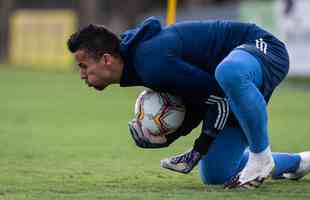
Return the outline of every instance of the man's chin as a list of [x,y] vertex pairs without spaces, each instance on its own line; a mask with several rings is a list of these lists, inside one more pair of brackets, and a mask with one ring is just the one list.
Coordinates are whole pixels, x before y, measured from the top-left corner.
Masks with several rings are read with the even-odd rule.
[[107,86],[92,86],[95,90],[100,91],[104,90],[106,87]]
[[91,87],[98,91],[100,91],[104,90],[107,86],[107,85],[102,86],[94,85],[87,83],[85,83],[89,86],[87,87]]

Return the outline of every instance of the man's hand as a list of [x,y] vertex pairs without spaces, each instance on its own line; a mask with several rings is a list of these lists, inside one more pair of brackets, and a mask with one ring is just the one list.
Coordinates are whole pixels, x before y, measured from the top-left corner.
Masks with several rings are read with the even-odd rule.
[[138,121],[134,119],[128,123],[129,128],[131,135],[137,146],[141,147],[142,148],[161,148],[169,146],[171,144],[179,138],[179,137],[187,135],[196,127],[199,125],[203,118],[205,114],[205,112],[202,107],[198,107],[190,104],[186,104],[186,111],[185,118],[180,128],[173,133],[163,136],[154,136],[150,134],[147,130],[142,128]]
[[170,144],[167,142],[167,138],[164,136],[155,136],[151,134],[150,134],[148,130],[143,128],[138,121],[134,119],[135,120],[130,121],[128,124],[131,135],[137,146],[141,147],[142,148],[161,148],[166,147]]

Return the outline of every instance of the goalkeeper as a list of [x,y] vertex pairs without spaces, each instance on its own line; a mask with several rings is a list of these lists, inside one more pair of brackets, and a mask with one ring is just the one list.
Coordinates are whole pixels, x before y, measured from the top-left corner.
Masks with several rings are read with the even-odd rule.
[[[206,114],[205,125],[208,120],[208,107],[219,107],[218,114],[222,112],[218,130],[209,130],[207,124],[199,139],[199,147],[176,157],[166,159],[162,161],[162,166],[180,172],[190,172],[204,154],[201,166],[203,180],[208,183],[223,183],[228,181],[227,188],[254,186],[261,184],[264,179],[269,176],[275,167],[276,178],[289,174],[301,177],[310,167],[304,163],[309,163],[309,157],[308,153],[300,154],[272,154],[268,137],[267,122],[267,104],[274,89],[286,77],[289,67],[289,58],[285,45],[271,34],[253,24],[228,21],[199,21],[185,22],[163,28],[156,18],[150,17],[135,28],[127,31],[119,38],[104,26],[90,25],[73,34],[68,41],[69,50],[74,54],[80,68],[80,77],[91,87],[100,90],[111,84],[119,84],[123,87],[130,86],[144,86],[160,92],[167,92],[183,98],[187,106],[197,110],[194,115]],[[160,147],[169,145],[177,136],[165,139],[162,143],[154,143],[143,135],[134,121],[129,124],[136,143],[142,147]],[[236,119],[224,126],[227,117],[229,107]],[[244,155],[245,147],[249,147],[248,156]]]

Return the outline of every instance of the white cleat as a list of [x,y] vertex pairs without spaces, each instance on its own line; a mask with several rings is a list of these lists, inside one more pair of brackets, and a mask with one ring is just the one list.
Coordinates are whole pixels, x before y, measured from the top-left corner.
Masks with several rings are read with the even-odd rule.
[[294,180],[298,180],[302,178],[310,172],[310,151],[305,151],[307,152],[303,152],[299,153],[299,154],[301,158],[299,166],[295,173],[287,173],[283,174],[283,177],[286,179]]
[[270,176],[274,168],[275,164],[269,147],[267,149],[260,153],[254,153],[250,152],[249,157],[249,159],[246,165],[242,171],[235,177],[229,182],[225,184],[225,188],[231,189],[232,188],[254,188],[258,187],[262,184],[264,180]]

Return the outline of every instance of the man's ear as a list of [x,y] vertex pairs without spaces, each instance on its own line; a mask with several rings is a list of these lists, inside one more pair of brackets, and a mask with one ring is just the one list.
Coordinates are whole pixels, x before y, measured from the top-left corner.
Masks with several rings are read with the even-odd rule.
[[111,65],[113,61],[113,58],[111,54],[107,53],[103,54],[103,55],[101,59],[104,59],[105,64]]

